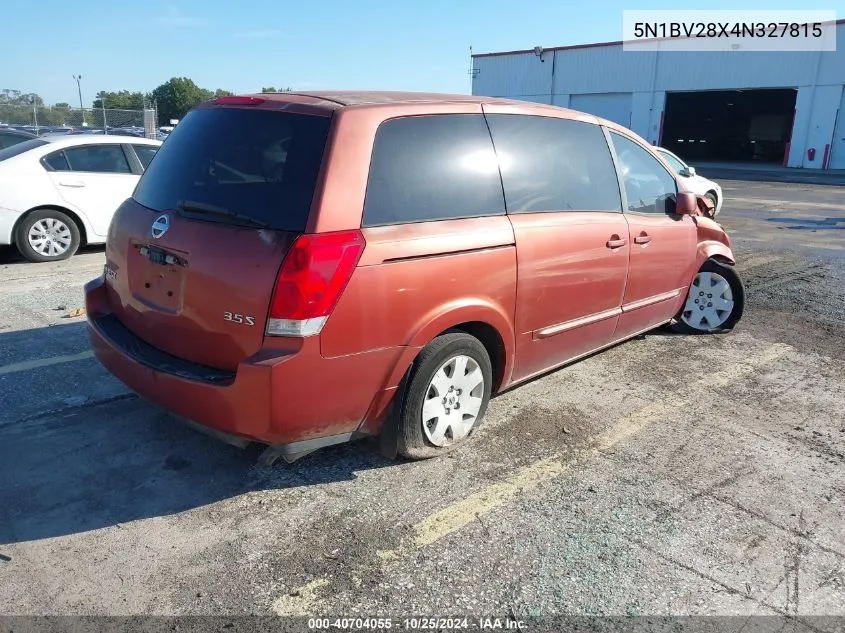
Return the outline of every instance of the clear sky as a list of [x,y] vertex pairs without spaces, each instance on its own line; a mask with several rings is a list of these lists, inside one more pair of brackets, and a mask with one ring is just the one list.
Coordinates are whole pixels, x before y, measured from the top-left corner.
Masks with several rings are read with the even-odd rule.
[[239,93],[257,91],[264,85],[297,89],[399,89],[470,93],[469,46],[477,53],[617,40],[621,37],[623,9],[801,9],[836,10],[838,18],[845,17],[845,0],[808,5],[787,0],[742,3],[711,0],[705,6],[667,1],[644,2],[612,0],[586,2],[542,0],[326,0],[312,3],[287,0],[138,0],[130,3],[101,0],[4,0],[0,12],[0,87],[41,94],[47,103],[63,101],[76,105],[79,101],[73,74],[82,74],[83,99],[87,108],[98,90],[151,90],[172,76],[187,76],[206,89],[224,88]]

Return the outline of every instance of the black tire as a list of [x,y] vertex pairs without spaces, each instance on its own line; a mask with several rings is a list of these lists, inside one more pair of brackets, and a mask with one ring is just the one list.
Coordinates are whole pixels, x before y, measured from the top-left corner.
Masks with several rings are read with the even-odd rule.
[[[410,459],[426,459],[444,454],[465,443],[483,420],[490,398],[492,382],[492,370],[490,358],[484,346],[474,337],[463,332],[448,332],[436,338],[420,352],[410,373],[407,391],[399,413],[397,441],[398,454]],[[431,381],[444,364],[459,356],[469,357],[481,371],[483,379],[480,408],[472,427],[464,437],[444,446],[437,446],[429,440],[423,427],[423,406],[428,395]]]
[[[15,240],[17,249],[28,261],[40,263],[65,260],[74,255],[80,247],[81,241],[80,231],[73,219],[63,212],[53,209],[41,209],[28,214],[19,224],[16,231]],[[55,220],[62,223],[68,230],[70,237],[70,243],[66,250],[55,256],[46,255],[35,250],[30,243],[28,237],[31,227],[42,220]]]
[[710,329],[701,329],[691,326],[683,320],[688,294],[683,306],[670,325],[672,331],[685,334],[715,334],[728,332],[734,329],[735,325],[740,321],[744,313],[745,289],[742,281],[734,267],[720,262],[710,258],[702,266],[698,273],[708,272],[715,273],[723,277],[729,284],[734,303],[733,308],[728,317],[718,327]]
[[715,217],[718,200],[717,196],[713,191],[705,193],[705,197],[713,204],[713,209],[712,213],[707,213],[707,217],[713,218]]

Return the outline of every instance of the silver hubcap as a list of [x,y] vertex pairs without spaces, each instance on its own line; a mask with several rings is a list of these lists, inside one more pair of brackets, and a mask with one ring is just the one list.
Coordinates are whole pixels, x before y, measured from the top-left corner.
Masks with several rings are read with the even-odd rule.
[[730,316],[734,308],[734,301],[730,284],[723,276],[713,272],[700,272],[696,276],[691,286],[682,316],[682,321],[691,327],[701,331],[712,331],[723,325]]
[[481,369],[473,359],[467,356],[459,355],[447,360],[435,373],[428,387],[422,410],[422,426],[427,439],[436,446],[440,447],[449,445],[462,439],[469,434],[477,418],[481,407],[484,391],[484,379]]
[[70,248],[72,241],[72,235],[69,227],[62,221],[52,218],[45,218],[34,223],[28,233],[28,241],[33,250],[44,256],[53,257],[62,255]]

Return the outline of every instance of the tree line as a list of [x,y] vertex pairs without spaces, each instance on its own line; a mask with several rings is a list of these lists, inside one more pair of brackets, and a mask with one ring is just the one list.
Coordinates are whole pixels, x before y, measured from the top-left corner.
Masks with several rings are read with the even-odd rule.
[[[93,112],[86,115],[89,122],[101,109],[140,110],[155,106],[158,112],[159,125],[165,125],[172,119],[180,119],[193,107],[202,102],[215,97],[233,95],[231,91],[219,88],[214,90],[203,88],[187,77],[173,77],[148,93],[127,90],[98,92],[92,104]],[[3,89],[0,92],[0,122],[14,124],[33,124],[33,109],[41,126],[64,125],[78,125],[82,123],[82,116],[78,109],[74,110],[68,102],[57,103],[48,108],[41,97],[34,93],[25,93],[17,90]],[[261,92],[279,92],[290,91],[290,88],[272,87],[262,87]]]

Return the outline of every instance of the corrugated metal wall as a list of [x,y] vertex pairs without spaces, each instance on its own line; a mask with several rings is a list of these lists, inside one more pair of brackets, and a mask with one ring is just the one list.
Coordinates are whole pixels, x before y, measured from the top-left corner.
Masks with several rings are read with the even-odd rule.
[[555,93],[585,94],[605,92],[633,92],[653,89],[655,63],[658,58],[658,52],[624,52],[621,46],[613,46],[555,51]]
[[[799,88],[789,162],[789,166],[818,168],[822,166],[824,147],[831,144],[845,78],[845,23],[836,25],[836,52],[739,52],[735,51],[689,52],[672,50],[648,51],[625,51],[621,45],[588,47],[545,51],[540,58],[532,52],[475,57],[474,62],[477,73],[473,79],[473,94],[507,97],[571,107],[576,103],[606,103],[594,97],[578,97],[584,95],[630,93],[631,112],[628,117],[631,129],[650,142],[657,143],[666,92],[730,89],[769,88]],[[809,147],[816,147],[816,159],[810,162],[806,152]],[[614,120],[625,119],[614,107]],[[602,116],[600,111],[590,112]]]
[[688,91],[693,90],[796,87],[813,83],[819,54],[800,52],[695,52],[674,51],[660,53],[658,58],[657,83],[658,89],[669,91]]
[[574,109],[593,114],[627,127],[631,127],[632,101],[632,92],[621,93],[576,94],[571,96],[569,107]]
[[473,94],[480,94],[492,96],[517,98],[532,102],[551,103],[553,52],[543,54],[542,59],[532,53],[526,53],[503,56],[476,58],[474,63],[477,74],[473,79]]
[[836,46],[836,52],[823,55],[821,61],[817,83],[822,85],[845,84],[845,24],[840,24],[837,29]]

